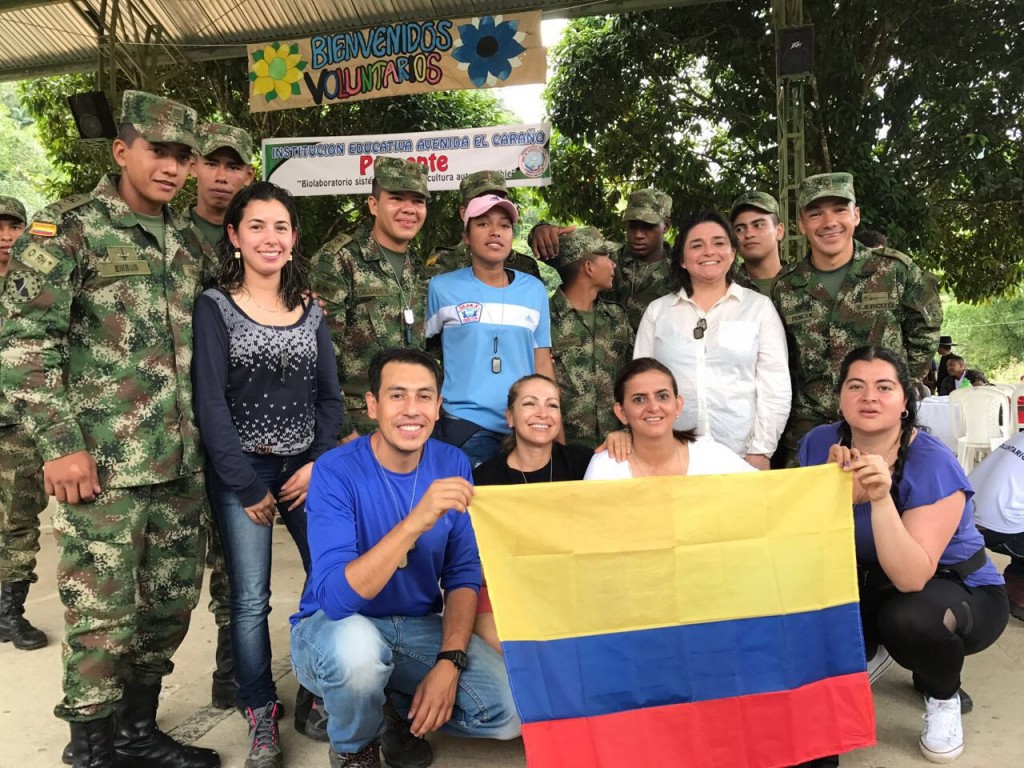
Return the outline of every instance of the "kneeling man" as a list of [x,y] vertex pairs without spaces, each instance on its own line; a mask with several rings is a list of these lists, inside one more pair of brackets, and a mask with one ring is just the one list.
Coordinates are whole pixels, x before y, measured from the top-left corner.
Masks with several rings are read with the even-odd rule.
[[440,728],[455,735],[510,739],[521,733],[501,656],[472,633],[482,572],[475,537],[466,511],[473,493],[470,464],[461,450],[428,438],[439,415],[442,372],[433,359],[417,349],[391,349],[377,353],[368,371],[367,415],[378,423],[377,431],[326,453],[315,464],[306,501],[312,571],[297,614],[292,617],[291,654],[297,681],[323,698],[329,719],[330,765],[380,767],[379,746],[391,768],[419,768],[432,762],[431,746],[421,737]]

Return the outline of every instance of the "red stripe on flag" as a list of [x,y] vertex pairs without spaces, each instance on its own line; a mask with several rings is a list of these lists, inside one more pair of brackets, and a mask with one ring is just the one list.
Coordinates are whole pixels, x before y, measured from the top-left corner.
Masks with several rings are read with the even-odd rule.
[[872,698],[866,672],[822,680],[787,691],[641,709],[599,716],[524,724],[523,731],[528,768],[617,768],[637,766],[692,766],[696,768],[778,768],[875,744],[875,722]]

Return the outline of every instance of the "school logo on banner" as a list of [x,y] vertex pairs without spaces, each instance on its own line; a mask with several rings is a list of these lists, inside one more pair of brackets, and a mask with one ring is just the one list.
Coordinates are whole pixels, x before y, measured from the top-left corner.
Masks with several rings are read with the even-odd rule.
[[248,46],[251,111],[257,112],[444,90],[476,89],[546,81],[546,52],[541,44],[539,11],[521,14],[389,23],[367,29],[325,34]]

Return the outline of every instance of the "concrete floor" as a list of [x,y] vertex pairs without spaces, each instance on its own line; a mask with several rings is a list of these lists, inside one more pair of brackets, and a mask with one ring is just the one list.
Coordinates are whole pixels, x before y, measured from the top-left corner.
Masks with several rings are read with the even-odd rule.
[[[0,732],[5,743],[0,747],[0,768],[57,768],[68,736],[67,725],[53,717],[52,709],[60,698],[60,644],[62,609],[54,586],[55,548],[47,515],[38,570],[40,581],[30,592],[27,610],[32,622],[49,634],[52,644],[38,651],[20,652],[8,644],[0,645]],[[962,680],[975,701],[975,712],[964,717],[967,749],[956,765],[966,768],[988,768],[1021,765],[1021,728],[1024,723],[1024,622],[1013,620],[996,646],[968,660]],[[165,682],[160,713],[161,726],[182,739],[219,750],[224,768],[243,768],[247,746],[246,727],[240,715],[208,707],[216,635],[205,592],[189,633],[175,659],[176,670]],[[295,609],[302,580],[301,564],[285,529],[276,526],[271,630],[280,697],[290,710],[281,730],[287,766],[327,766],[327,746],[299,735],[290,724],[296,686],[287,662],[287,617]],[[919,696],[912,690],[909,673],[894,666],[875,687],[879,746],[849,754],[842,759],[843,768],[899,768],[928,765],[917,749],[923,707]],[[436,757],[434,765],[446,768],[510,768],[525,765],[521,740],[502,743],[431,737]]]

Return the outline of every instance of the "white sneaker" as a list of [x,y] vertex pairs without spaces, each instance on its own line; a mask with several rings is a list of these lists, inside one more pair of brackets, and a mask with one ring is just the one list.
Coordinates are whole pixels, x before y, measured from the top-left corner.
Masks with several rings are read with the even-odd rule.
[[964,745],[960,700],[958,694],[951,699],[941,700],[925,696],[926,713],[924,715],[925,724],[919,742],[921,751],[928,761],[938,763],[948,763],[957,759],[963,753]]
[[885,673],[894,662],[892,657],[883,645],[879,645],[875,655],[867,662],[867,672],[869,676],[869,684],[872,685]]

